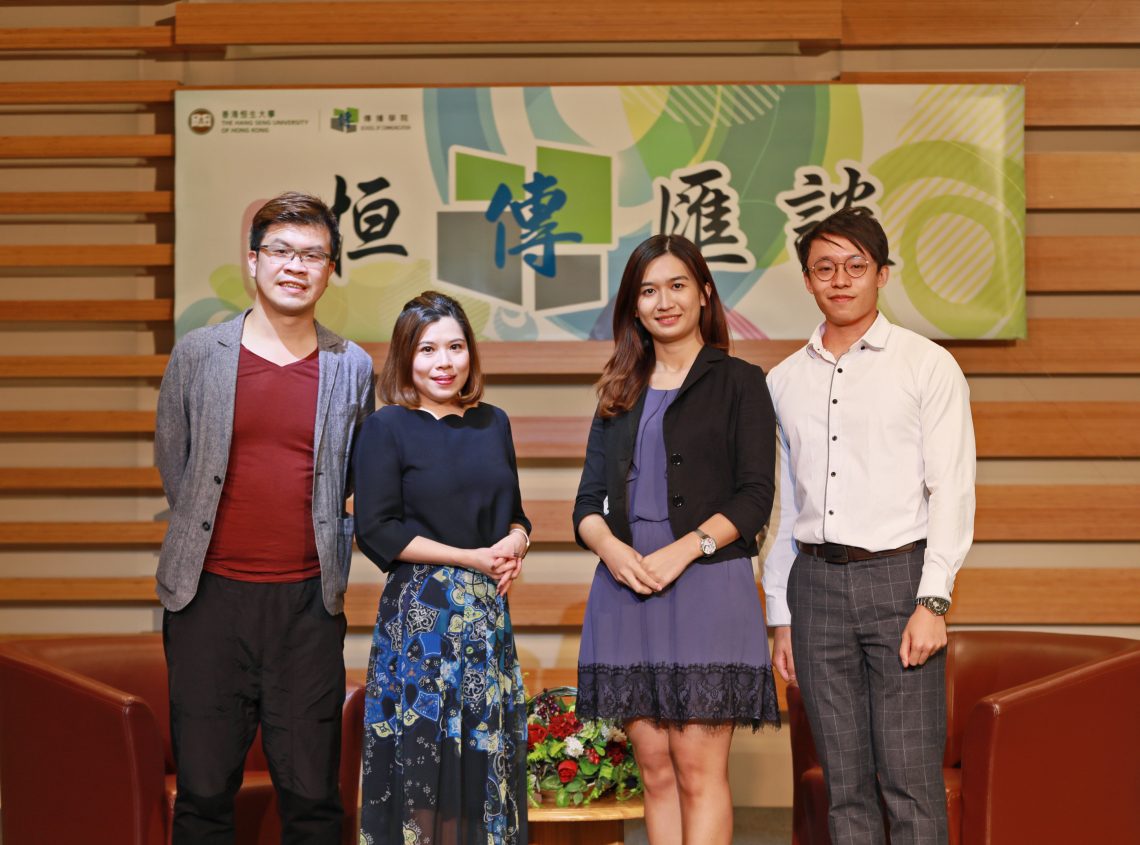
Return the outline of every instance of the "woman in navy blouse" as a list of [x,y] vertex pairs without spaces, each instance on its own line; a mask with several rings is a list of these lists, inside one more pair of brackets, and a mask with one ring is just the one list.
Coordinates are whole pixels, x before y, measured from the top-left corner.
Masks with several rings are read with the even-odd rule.
[[526,845],[526,702],[505,595],[529,546],[530,524],[523,512],[509,421],[502,410],[480,401],[484,385],[472,330],[462,307],[450,297],[429,290],[407,303],[397,320],[377,391],[385,406],[365,420],[354,453],[356,539],[361,550],[387,574],[372,645],[367,682],[361,843]]

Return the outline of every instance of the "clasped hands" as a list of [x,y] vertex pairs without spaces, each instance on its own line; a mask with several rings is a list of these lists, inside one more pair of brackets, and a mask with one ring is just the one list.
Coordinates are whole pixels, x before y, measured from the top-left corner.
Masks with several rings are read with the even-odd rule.
[[680,542],[674,542],[650,554],[643,556],[630,546],[615,537],[609,537],[599,551],[601,559],[615,580],[641,595],[650,595],[663,590],[678,578],[693,559]]
[[523,536],[516,531],[512,531],[490,547],[474,549],[470,551],[472,557],[471,568],[481,572],[497,582],[497,594],[501,596],[506,594],[510,587],[521,573],[523,556],[526,551],[526,542]]

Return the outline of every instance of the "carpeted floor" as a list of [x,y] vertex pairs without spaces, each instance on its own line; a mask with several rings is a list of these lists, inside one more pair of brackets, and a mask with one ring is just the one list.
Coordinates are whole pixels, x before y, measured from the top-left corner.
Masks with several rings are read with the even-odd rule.
[[[792,812],[790,808],[741,808],[737,807],[734,816],[734,845],[788,845],[791,841]],[[643,822],[626,822],[626,845],[649,845]]]

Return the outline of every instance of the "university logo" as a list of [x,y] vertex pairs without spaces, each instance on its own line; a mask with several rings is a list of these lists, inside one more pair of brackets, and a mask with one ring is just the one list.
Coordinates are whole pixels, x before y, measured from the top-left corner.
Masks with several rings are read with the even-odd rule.
[[359,110],[355,108],[347,108],[343,109],[334,109],[330,124],[331,128],[336,131],[349,133],[357,131],[359,122]]
[[197,134],[205,134],[211,131],[214,125],[214,116],[209,110],[203,109],[196,109],[188,116],[188,123],[190,130]]

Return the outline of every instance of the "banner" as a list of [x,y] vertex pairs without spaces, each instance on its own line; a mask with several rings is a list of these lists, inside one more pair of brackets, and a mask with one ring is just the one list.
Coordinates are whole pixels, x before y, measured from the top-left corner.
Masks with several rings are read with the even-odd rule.
[[1007,338],[1025,337],[1023,87],[1008,85],[712,85],[423,89],[197,90],[176,92],[176,180],[175,302],[177,334],[229,317],[249,305],[252,287],[245,261],[251,215],[266,200],[287,189],[320,195],[336,213],[345,244],[316,316],[326,326],[356,341],[386,340],[403,302],[431,287],[460,299],[481,338],[505,340],[603,339],[610,337],[610,306],[630,250],[651,233],[680,233],[696,242],[711,265],[736,338],[806,338],[821,319],[792,248],[796,235],[835,210],[852,205],[871,207],[886,229],[895,263],[879,305],[892,320],[933,338]]

